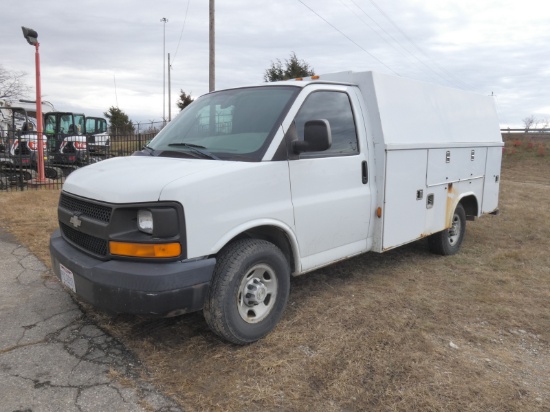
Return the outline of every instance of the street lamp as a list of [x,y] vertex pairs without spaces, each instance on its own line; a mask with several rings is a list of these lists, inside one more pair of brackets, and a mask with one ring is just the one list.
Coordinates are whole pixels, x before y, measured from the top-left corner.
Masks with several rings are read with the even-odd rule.
[[42,110],[41,95],[40,65],[39,44],[37,39],[38,35],[35,30],[22,26],[23,35],[29,44],[35,47],[36,87],[36,106],[37,128],[38,152],[37,166],[38,170],[38,176],[37,183],[45,183],[46,181],[44,170],[44,161],[43,138]]

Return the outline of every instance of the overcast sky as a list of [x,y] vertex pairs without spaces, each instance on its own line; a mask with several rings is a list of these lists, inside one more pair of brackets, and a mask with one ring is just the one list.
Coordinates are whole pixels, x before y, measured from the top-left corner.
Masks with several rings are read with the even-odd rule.
[[[525,117],[550,118],[550,3],[538,0],[279,0],[270,2],[237,0],[218,0],[216,6],[216,89],[261,83],[265,70],[277,59],[286,60],[293,51],[319,74],[348,70],[360,71],[373,70],[445,85],[487,95],[494,94],[502,126],[521,126]],[[172,59],[172,116],[179,111],[175,104],[181,89],[195,97],[208,92],[208,0],[202,0],[88,0],[24,1],[2,0],[0,7],[0,63],[5,69],[27,72],[27,82],[34,87],[34,50],[23,38],[21,26],[33,28],[39,33],[43,99],[52,102],[57,110],[83,112],[88,115],[100,115],[111,106],[119,106],[132,120],[144,123],[161,120],[163,113],[163,32],[165,28],[165,47]],[[164,25],[160,20],[164,17],[169,21]]]

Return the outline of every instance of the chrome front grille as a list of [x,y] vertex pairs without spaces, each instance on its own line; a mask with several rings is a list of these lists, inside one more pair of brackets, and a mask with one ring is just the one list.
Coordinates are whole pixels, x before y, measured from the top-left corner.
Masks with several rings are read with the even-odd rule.
[[110,219],[112,212],[112,208],[107,206],[100,205],[93,203],[80,199],[74,198],[62,193],[60,199],[59,206],[72,212],[77,212],[82,214],[92,219],[97,220],[108,223]]
[[[107,257],[109,251],[108,246],[108,240],[102,234],[106,224],[109,224],[113,211],[113,207],[92,202],[85,199],[74,197],[63,192],[60,197],[59,208],[59,224],[63,237],[77,247],[88,253],[101,257]],[[86,220],[85,228],[81,226],[83,220]]]
[[96,255],[101,256],[106,256],[108,252],[108,244],[107,240],[96,237],[79,231],[74,229],[67,225],[60,223],[61,231],[64,237],[76,245]]

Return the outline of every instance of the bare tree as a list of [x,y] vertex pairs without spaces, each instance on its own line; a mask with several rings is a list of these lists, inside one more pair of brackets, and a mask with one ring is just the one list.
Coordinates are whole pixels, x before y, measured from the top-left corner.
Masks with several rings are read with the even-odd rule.
[[531,115],[521,120],[524,124],[526,132],[527,131],[531,128],[536,126],[536,125],[538,122],[534,115]]
[[0,99],[14,100],[25,96],[30,90],[30,88],[23,80],[27,73],[22,72],[18,72],[12,71],[6,69],[0,65]]

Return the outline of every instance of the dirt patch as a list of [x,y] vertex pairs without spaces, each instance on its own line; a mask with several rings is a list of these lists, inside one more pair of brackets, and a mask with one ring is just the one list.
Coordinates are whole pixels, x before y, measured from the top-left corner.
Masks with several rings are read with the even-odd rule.
[[[515,153],[504,155],[500,206],[502,215],[484,217],[475,222],[468,222],[467,235],[460,254],[448,258],[431,255],[424,240],[381,254],[366,254],[292,280],[289,305],[281,322],[272,334],[255,344],[239,348],[222,342],[210,333],[200,313],[170,319],[153,319],[129,316],[109,317],[90,308],[88,314],[117,337],[141,359],[150,372],[150,379],[188,410],[312,410],[335,411],[347,410],[422,411],[465,410],[550,411],[550,236],[550,156],[539,156],[527,146],[514,146],[507,141],[506,149],[515,148]],[[25,192],[1,194],[2,224],[44,261],[48,263],[47,238],[55,226],[55,209],[58,193]]]

